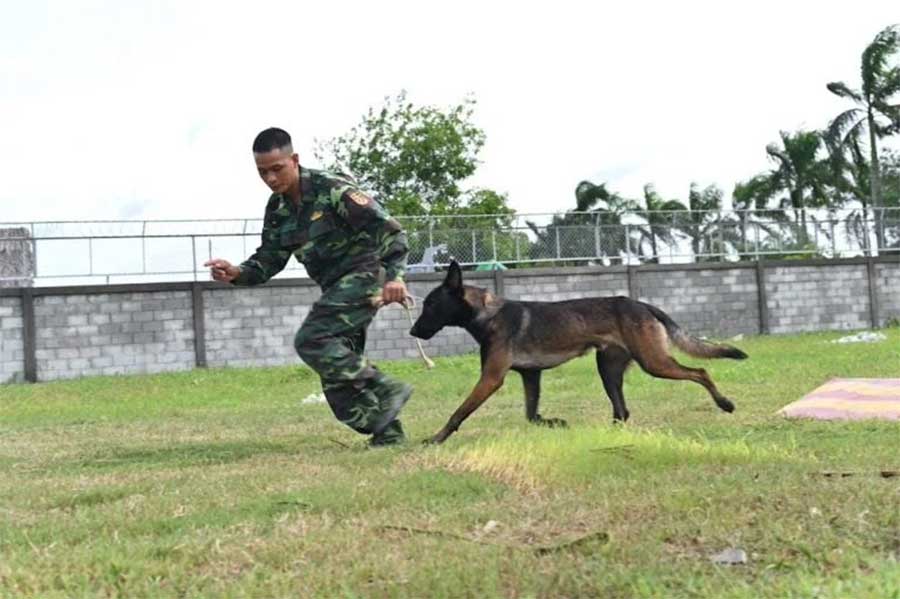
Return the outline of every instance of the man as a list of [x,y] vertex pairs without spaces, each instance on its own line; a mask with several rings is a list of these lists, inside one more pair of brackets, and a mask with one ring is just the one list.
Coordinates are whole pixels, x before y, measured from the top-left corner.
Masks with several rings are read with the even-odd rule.
[[363,434],[372,434],[370,445],[388,445],[403,442],[406,438],[397,416],[413,389],[382,374],[363,357],[366,330],[377,311],[373,301],[380,291],[383,304],[403,301],[407,293],[403,278],[408,250],[405,232],[380,204],[357,189],[350,178],[302,167],[287,131],[272,127],[259,133],[253,144],[253,154],[260,177],[272,191],[265,212],[261,246],[238,267],[221,258],[206,261],[214,280],[245,286],[262,284],[282,270],[293,254],[305,267],[310,277],[322,288],[322,294],[295,335],[294,346],[301,359],[319,374],[326,399],[337,419]]

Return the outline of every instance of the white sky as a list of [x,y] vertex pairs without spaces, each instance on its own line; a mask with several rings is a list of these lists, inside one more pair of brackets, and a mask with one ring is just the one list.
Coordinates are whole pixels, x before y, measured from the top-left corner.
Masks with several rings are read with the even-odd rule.
[[256,175],[249,148],[254,134],[272,124],[291,131],[302,162],[313,167],[312,140],[341,134],[358,121],[367,108],[405,88],[414,102],[450,105],[472,92],[478,101],[475,119],[488,135],[481,168],[471,183],[510,193],[510,204],[520,212],[543,212],[573,208],[575,184],[586,177],[629,196],[639,196],[644,183],[653,182],[664,197],[685,198],[691,181],[720,184],[729,196],[735,182],[768,168],[764,145],[778,139],[779,129],[820,128],[848,105],[826,91],[825,83],[839,79],[858,87],[860,53],[880,29],[900,20],[897,1],[813,2],[565,2],[534,5],[479,2],[326,2],[76,1],[0,0],[0,221],[141,218],[260,218],[268,192]]

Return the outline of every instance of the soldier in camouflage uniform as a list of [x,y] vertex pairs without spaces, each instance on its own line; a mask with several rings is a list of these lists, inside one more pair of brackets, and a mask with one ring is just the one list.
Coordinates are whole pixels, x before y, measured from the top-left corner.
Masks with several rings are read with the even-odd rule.
[[292,255],[304,265],[310,277],[322,288],[322,294],[295,335],[294,346],[302,360],[319,374],[326,399],[338,419],[360,433],[372,434],[371,445],[401,443],[405,437],[397,415],[411,394],[411,387],[385,376],[363,358],[367,328],[376,312],[372,299],[380,292],[384,303],[401,302],[407,297],[403,279],[408,251],[406,237],[398,222],[376,201],[357,189],[348,177],[301,167],[285,130],[272,128],[259,133],[252,147],[259,174],[273,192],[266,207],[260,247],[238,267],[221,258],[208,261],[213,279],[243,286],[259,285],[282,270]]

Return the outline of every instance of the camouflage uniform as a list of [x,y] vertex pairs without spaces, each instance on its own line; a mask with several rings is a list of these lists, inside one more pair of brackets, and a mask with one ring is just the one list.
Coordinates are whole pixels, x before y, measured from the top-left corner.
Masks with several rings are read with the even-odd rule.
[[[348,178],[322,171],[300,168],[301,200],[298,206],[282,194],[272,194],[266,207],[261,244],[254,254],[240,265],[241,273],[232,283],[245,286],[261,284],[282,270],[292,254],[304,265],[309,275],[322,289],[322,294],[295,335],[294,345],[301,359],[319,374],[327,401],[338,420],[361,433],[372,433],[384,401],[401,390],[402,385],[379,372],[363,356],[367,328],[377,311],[370,300],[380,291],[383,281],[402,281],[408,251],[406,237],[400,226],[379,203],[358,190]],[[402,440],[403,434],[399,420],[394,420],[372,440],[376,444]]]

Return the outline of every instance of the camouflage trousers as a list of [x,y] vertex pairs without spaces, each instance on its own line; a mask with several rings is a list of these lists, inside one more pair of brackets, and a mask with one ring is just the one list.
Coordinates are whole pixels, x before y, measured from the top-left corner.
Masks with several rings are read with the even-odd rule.
[[[380,372],[364,358],[366,331],[376,312],[370,300],[380,289],[377,276],[369,273],[352,273],[341,278],[325,289],[295,335],[294,346],[301,359],[319,374],[326,399],[337,419],[360,433],[370,434],[381,409],[379,399],[384,398],[395,391],[398,383]],[[380,436],[403,435],[399,420],[394,420]]]

